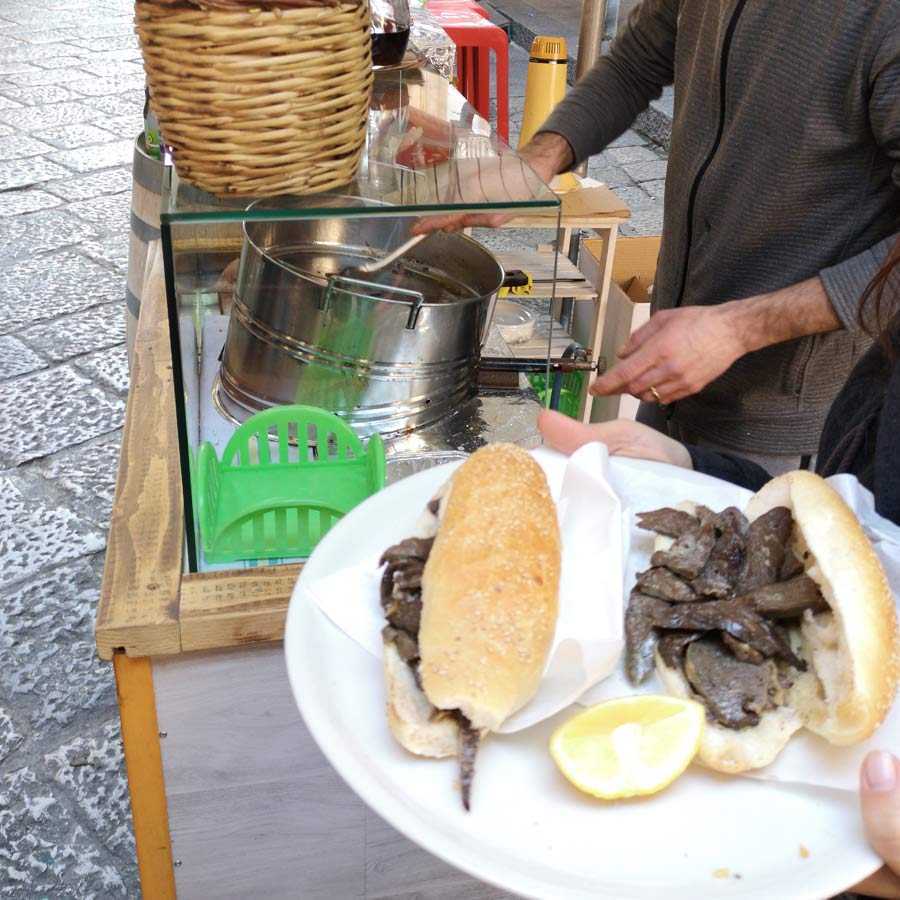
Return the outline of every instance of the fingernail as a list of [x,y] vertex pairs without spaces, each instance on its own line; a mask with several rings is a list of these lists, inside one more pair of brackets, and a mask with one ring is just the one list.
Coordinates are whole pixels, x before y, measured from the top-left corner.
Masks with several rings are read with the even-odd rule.
[[896,786],[897,779],[895,762],[893,757],[890,753],[883,751],[874,751],[867,756],[864,763],[864,773],[865,787],[874,792],[888,792],[893,790]]

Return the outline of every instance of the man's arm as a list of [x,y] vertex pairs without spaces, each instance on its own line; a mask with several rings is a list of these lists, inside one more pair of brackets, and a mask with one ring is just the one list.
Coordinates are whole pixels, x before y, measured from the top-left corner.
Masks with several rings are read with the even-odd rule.
[[563,136],[574,157],[568,167],[581,162],[604,148],[630,126],[639,113],[646,109],[651,101],[661,95],[663,87],[673,83],[677,17],[680,0],[643,0],[632,12],[626,27],[613,43],[609,54],[602,57],[557,106],[540,131]]
[[[621,352],[622,361],[593,383],[591,391],[600,395],[629,393],[648,401],[672,402],[695,393],[727,370],[741,355],[778,343],[836,329],[859,330],[860,297],[897,239],[897,233],[857,255],[823,271],[818,276],[771,293],[710,307],[687,307],[656,313],[647,324],[635,332]],[[877,143],[893,162],[893,182],[900,191],[900,85],[900,26],[895,26],[883,38],[871,68],[870,83],[869,116]],[[900,307],[900,299],[895,299],[889,314]]]
[[[679,0],[643,0],[630,15],[628,25],[614,42],[609,55],[602,57],[591,71],[566,95],[534,138],[520,151],[520,155],[543,181],[547,182],[603,148],[627,129],[637,117],[674,77],[674,50]],[[475,213],[430,216],[420,220],[411,229],[412,233],[428,233],[439,229],[454,231],[469,227],[501,227],[512,215]]]
[[712,306],[693,306],[661,311],[635,332],[620,352],[621,361],[591,385],[592,393],[601,395],[629,393],[651,402],[670,403],[696,393],[724,372],[741,356],[767,346],[817,333],[835,330],[842,326],[819,277],[813,277],[797,284],[766,294]]

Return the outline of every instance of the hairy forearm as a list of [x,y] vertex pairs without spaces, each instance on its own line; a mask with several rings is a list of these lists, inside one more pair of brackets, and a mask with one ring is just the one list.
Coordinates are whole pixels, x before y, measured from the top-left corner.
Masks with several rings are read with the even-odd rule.
[[820,279],[815,277],[771,293],[727,303],[720,307],[722,314],[728,317],[746,352],[754,351],[772,345],[818,333],[833,331],[842,327]]
[[537,174],[548,182],[559,173],[567,171],[574,162],[574,155],[571,147],[565,138],[555,132],[539,132],[519,153]]

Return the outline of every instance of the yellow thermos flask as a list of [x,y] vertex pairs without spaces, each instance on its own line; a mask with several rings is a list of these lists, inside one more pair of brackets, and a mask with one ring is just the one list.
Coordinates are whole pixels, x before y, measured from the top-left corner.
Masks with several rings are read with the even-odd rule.
[[[564,37],[537,36],[533,41],[527,73],[524,110],[519,142],[520,149],[533,137],[565,94],[567,85],[567,43]],[[559,192],[570,190],[579,185],[573,174],[566,174],[556,179],[553,188]]]

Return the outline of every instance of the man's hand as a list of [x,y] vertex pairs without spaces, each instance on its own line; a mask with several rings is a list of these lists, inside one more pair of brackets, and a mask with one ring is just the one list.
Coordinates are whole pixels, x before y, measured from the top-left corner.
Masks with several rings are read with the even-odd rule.
[[560,413],[544,409],[538,415],[538,427],[546,444],[568,456],[587,443],[600,442],[606,445],[611,455],[640,459],[652,460],[690,469],[692,465],[691,457],[683,444],[645,425],[629,420],[621,420],[589,425],[578,422]]
[[841,325],[819,278],[815,277],[772,293],[712,306],[691,306],[655,313],[647,324],[636,330],[619,354],[622,360],[592,384],[590,391],[596,395],[629,393],[649,402],[671,403],[696,393],[724,372],[742,355],[775,344],[809,335],[839,329]]
[[649,402],[670,403],[697,392],[728,369],[747,350],[735,327],[729,304],[704,308],[696,306],[658,312],[644,325],[632,334],[629,340],[619,353],[621,361],[591,385],[591,393],[598,395],[631,394]]
[[[536,175],[545,183],[549,183],[556,174],[569,168],[574,160],[570,145],[562,136],[552,133],[539,133],[519,152],[519,156]],[[426,217],[418,221],[411,230],[412,234],[430,233],[439,230],[451,232],[473,227],[498,228],[515,217],[507,213],[479,213],[477,214],[452,214]],[[482,177],[479,173],[477,180],[478,188],[482,188]],[[504,178],[504,187],[511,192],[510,186]],[[529,199],[524,196],[520,197],[512,196],[513,200]]]

